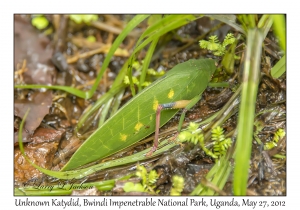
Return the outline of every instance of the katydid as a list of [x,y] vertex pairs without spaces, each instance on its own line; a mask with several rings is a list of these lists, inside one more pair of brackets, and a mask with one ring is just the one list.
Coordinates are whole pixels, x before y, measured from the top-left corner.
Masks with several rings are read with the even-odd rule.
[[[214,59],[202,59],[196,60],[192,59],[188,61],[177,65],[156,81],[151,85],[143,90],[122,107],[117,113],[108,120],[89,137],[72,156],[62,170],[64,171],[76,168],[99,159],[106,157],[132,145],[155,131],[155,138],[153,148],[147,155],[151,155],[156,150],[158,143],[158,138],[159,128],[167,122],[177,113],[179,108],[189,109],[201,99],[201,94],[206,88],[216,68]],[[185,114],[185,110],[181,116],[178,129],[180,132]],[[166,110],[160,114],[162,108]]]

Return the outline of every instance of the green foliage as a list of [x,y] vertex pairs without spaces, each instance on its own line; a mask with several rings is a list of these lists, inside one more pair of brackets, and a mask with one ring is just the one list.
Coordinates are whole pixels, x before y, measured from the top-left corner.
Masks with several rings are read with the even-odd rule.
[[39,16],[32,17],[34,18],[31,20],[32,25],[36,27],[37,29],[42,30],[46,28],[49,24],[49,23],[48,19],[44,16],[43,15],[39,15]]
[[271,15],[271,16],[273,20],[273,27],[275,35],[278,37],[280,46],[281,46],[281,48],[284,52],[286,49],[286,24],[285,15],[281,14],[279,15]]
[[214,155],[219,156],[224,155],[229,147],[231,146],[232,142],[231,138],[227,138],[225,139],[224,133],[223,129],[219,126],[212,130],[212,139],[214,142],[214,148],[213,146]]
[[91,35],[86,38],[87,40],[88,41],[92,43],[96,42],[96,37]]
[[273,141],[277,143],[280,139],[284,137],[286,133],[285,132],[283,129],[278,129],[273,138]]
[[157,76],[161,76],[165,74],[165,71],[161,71],[159,72],[157,71],[152,68],[151,68],[147,70],[147,74],[150,75]]
[[262,131],[264,127],[264,123],[262,121],[256,120],[254,123],[255,128],[253,133],[254,139],[258,142],[256,143],[260,144],[262,143],[259,137],[258,138],[258,134]]
[[[139,85],[140,82],[139,81],[137,77],[133,76],[132,79],[133,84],[138,85]],[[130,83],[129,77],[127,76],[125,76],[124,79],[124,84],[129,85]],[[140,86],[146,87],[150,85],[152,83],[148,81],[146,81]]]
[[145,192],[144,188],[141,183],[134,184],[133,182],[128,182],[124,184],[123,190],[126,192]]
[[182,191],[184,187],[184,178],[177,175],[176,175],[172,177],[172,187],[170,193],[171,196],[180,196]]
[[209,37],[209,41],[203,40],[201,40],[199,41],[200,45],[201,48],[206,49],[213,51],[217,51],[220,47],[221,49],[221,44],[220,44],[217,36],[215,35],[213,35]]
[[148,176],[146,168],[143,166],[138,165],[137,168],[136,177],[137,175],[140,179],[141,178],[143,186],[144,184],[145,186],[147,182],[147,178]]
[[287,157],[284,155],[276,154],[272,156],[273,158],[284,159]]
[[228,33],[225,38],[223,42],[224,43],[220,43],[217,36],[215,35],[210,36],[208,41],[204,40],[200,40],[199,43],[201,48],[206,49],[207,49],[213,52],[214,55],[219,56],[223,56],[226,52],[226,46],[227,46],[234,43],[236,40],[236,39],[232,33]]
[[153,25],[162,19],[162,15],[158,14],[160,15],[152,15],[148,18],[147,22],[149,26]]
[[215,141],[222,141],[224,138],[223,129],[219,126],[215,128],[212,130],[212,140]]
[[226,47],[228,45],[233,44],[236,40],[236,39],[232,33],[228,33],[225,38],[222,44],[222,46]]
[[218,159],[212,168],[210,170],[205,177],[206,181],[204,182],[200,182],[193,191],[190,195],[195,196],[195,195],[200,196],[207,196],[220,195],[215,190],[210,188],[207,184],[210,183],[215,186],[221,190],[223,189],[230,175],[233,168],[233,166],[229,160],[230,160],[230,156],[224,155],[226,156],[222,156],[219,160]]
[[198,142],[200,146],[206,154],[214,158],[218,158],[210,150],[205,147],[204,140],[204,135],[202,134],[200,129],[198,129],[199,125],[199,124],[192,122],[191,122],[187,130],[183,131],[179,134],[178,139],[182,142],[188,141],[196,145]]
[[202,149],[203,149],[206,154],[214,158],[217,158],[225,154],[228,148],[231,146],[232,142],[231,138],[226,138],[225,140],[223,129],[219,126],[212,130],[212,140],[214,145],[213,150],[214,151],[211,151],[205,147],[204,141],[204,137],[199,128],[198,130],[199,124],[198,124],[191,122],[187,130],[183,131],[178,135],[178,139],[182,142],[190,142],[194,144],[200,143],[199,144]]
[[194,144],[196,144],[201,141],[204,137],[203,138],[203,134],[201,134],[201,130],[197,128],[200,126],[197,123],[191,122],[189,125],[187,130],[183,131],[178,135],[178,140],[179,138],[180,142],[190,142]]
[[275,133],[273,138],[272,141],[268,142],[264,145],[264,149],[267,150],[269,150],[277,146],[278,141],[285,136],[286,133],[285,132],[283,129],[278,129]]
[[227,45],[231,44],[227,51],[226,51],[224,55],[221,63],[223,67],[226,71],[226,73],[230,75],[234,73],[234,66],[235,60],[239,59],[241,58],[235,55],[235,51],[237,44],[238,40],[239,40],[241,36],[240,33],[237,37],[237,38],[228,37],[228,39],[225,39],[224,42]]
[[[130,81],[129,83],[129,78],[130,77],[126,76],[124,78],[124,84],[129,85]],[[137,85],[138,83],[139,85],[139,82],[137,78],[138,77],[132,77],[133,83]]]
[[[159,72],[157,71],[152,68],[151,68],[147,70],[146,73],[148,80],[143,82],[141,85],[142,87],[146,87],[150,85],[151,84],[153,80],[153,78],[149,78],[152,76],[156,77],[154,79],[157,79],[157,77],[159,77],[165,74],[165,71],[161,71]],[[144,62],[142,60],[141,65],[139,61],[135,61],[134,63],[133,61],[132,68],[133,68],[139,73],[141,72],[142,66]],[[140,81],[137,76],[132,76],[131,79],[133,84],[139,86],[140,82]],[[124,83],[125,85],[129,85],[130,84],[130,80],[129,76],[125,76],[124,79]]]
[[143,62],[142,60],[140,64],[140,62],[138,61],[134,61],[132,64],[132,66],[135,70],[140,71],[142,67],[142,66],[141,63],[144,64],[143,63]]
[[154,193],[155,184],[158,178],[158,175],[156,171],[155,170],[151,170],[148,174],[146,169],[144,166],[138,165],[137,168],[136,176],[140,178],[141,179],[141,183],[136,183],[136,184],[132,182],[128,182],[124,185],[123,190],[126,192],[150,192]]
[[245,57],[245,65],[244,65],[242,89],[240,102],[237,128],[236,128],[238,132],[236,140],[235,155],[235,164],[234,173],[233,190],[235,195],[246,195],[247,191],[248,174],[249,168],[249,163],[251,156],[253,136],[253,126],[255,115],[258,88],[261,72],[260,65],[261,67],[261,53],[264,36],[263,29],[251,28],[247,31],[247,47]]
[[273,78],[278,78],[283,75],[286,71],[286,56],[284,55],[275,65],[271,70],[271,74]]
[[[181,15],[169,15],[165,16],[159,20],[150,23],[154,25],[149,25],[149,26],[139,38],[136,44],[136,46],[134,50],[128,60],[130,61],[135,60],[136,54],[138,52],[142,49],[149,44],[150,44],[145,59],[145,65],[143,65],[142,75],[140,78],[141,81],[140,84],[143,84],[146,72],[145,72],[148,68],[151,58],[159,39],[165,34],[173,30],[189,23],[192,21],[202,17],[201,15],[183,15],[179,14]],[[134,85],[130,78],[130,87],[133,97],[135,94],[135,90]],[[132,70],[130,67],[128,70],[128,74],[130,75],[132,74]],[[140,92],[142,89],[140,85],[139,84],[138,91]]]
[[93,21],[97,20],[98,19],[98,15],[70,15],[70,19],[74,21],[75,23],[79,24],[84,23],[89,24]]
[[255,25],[255,20],[257,17],[257,15],[249,14],[250,15],[242,14],[241,15],[237,15],[237,17],[239,21],[242,25],[245,31],[247,32],[249,28],[254,28],[256,24]]
[[[125,183],[123,190],[126,192],[147,192],[154,193],[155,184],[158,178],[158,174],[155,170],[151,170],[148,174],[144,166],[137,165],[137,169],[136,176],[137,176],[141,179],[141,183],[137,183],[129,182]],[[184,178],[176,175],[172,177],[172,187],[170,193],[170,195],[174,196],[178,196],[182,194],[181,193],[184,187]]]

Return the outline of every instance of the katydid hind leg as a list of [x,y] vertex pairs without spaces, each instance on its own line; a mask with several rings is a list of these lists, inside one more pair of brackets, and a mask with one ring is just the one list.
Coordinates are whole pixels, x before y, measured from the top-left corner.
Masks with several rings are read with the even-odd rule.
[[182,126],[185,116],[186,112],[190,109],[200,100],[202,95],[198,95],[193,98],[194,99],[188,100],[182,100],[170,103],[164,104],[159,104],[157,108],[156,115],[156,124],[154,142],[153,146],[151,149],[146,155],[146,156],[150,156],[157,150],[158,146],[159,129],[160,125],[160,119],[161,111],[165,109],[177,109],[184,108],[184,109],[181,115],[178,127],[177,132],[173,138],[172,140],[176,139],[176,138],[181,130]]
[[153,146],[149,152],[148,152],[146,156],[151,156],[154,151],[156,151],[156,150],[158,146],[158,138],[159,134],[160,120],[160,114],[163,109],[163,105],[161,105],[159,104],[156,111],[156,118],[155,133],[154,142]]

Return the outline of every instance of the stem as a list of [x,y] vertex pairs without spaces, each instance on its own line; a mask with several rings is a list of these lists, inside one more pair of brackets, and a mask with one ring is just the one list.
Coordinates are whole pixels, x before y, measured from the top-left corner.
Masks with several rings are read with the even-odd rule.
[[247,49],[242,87],[241,104],[239,113],[238,124],[237,146],[236,151],[234,177],[235,177],[233,185],[234,195],[246,195],[249,164],[252,146],[253,128],[254,119],[255,115],[255,106],[259,82],[260,70],[261,50],[263,39],[263,34],[260,29],[255,28],[248,30]]

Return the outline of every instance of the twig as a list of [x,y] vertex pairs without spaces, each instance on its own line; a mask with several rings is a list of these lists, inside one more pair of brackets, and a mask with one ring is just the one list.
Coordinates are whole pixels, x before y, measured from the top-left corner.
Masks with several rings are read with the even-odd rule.
[[[69,64],[77,62],[78,60],[82,58],[86,58],[96,54],[103,53],[107,53],[109,50],[111,46],[110,44],[107,44],[97,49],[93,50],[77,55],[76,55],[72,57],[67,59],[67,63]],[[128,57],[129,55],[128,51],[126,50],[119,49],[113,54],[116,56]]]
[[[91,23],[92,26],[101,30],[109,32],[114,34],[118,34],[117,35],[121,33],[123,29],[122,28],[118,28],[107,24],[99,21],[95,21]],[[134,37],[138,37],[139,36],[139,32],[135,31],[133,31],[129,33],[128,36]]]

